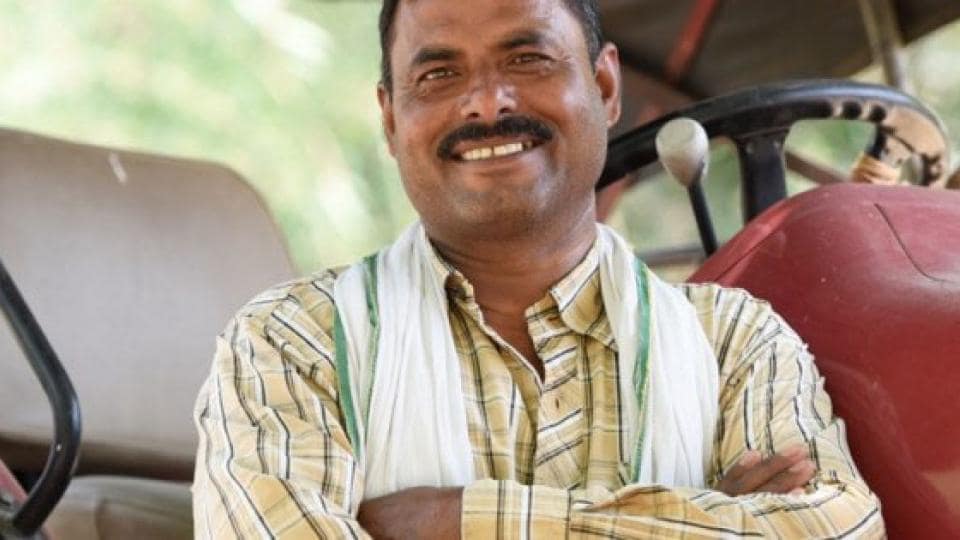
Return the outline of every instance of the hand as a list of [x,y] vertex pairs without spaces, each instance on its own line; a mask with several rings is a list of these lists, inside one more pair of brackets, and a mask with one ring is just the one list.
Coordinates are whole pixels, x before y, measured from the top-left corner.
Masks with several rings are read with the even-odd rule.
[[459,539],[461,532],[461,504],[463,487],[450,488],[416,487],[364,501],[360,505],[357,519],[362,527],[375,539],[390,539],[394,538],[413,539],[418,538]]
[[762,492],[782,494],[786,493],[799,494],[803,493],[803,486],[807,484],[816,472],[816,465],[809,459],[808,450],[804,445],[798,445],[787,449],[764,460],[759,452],[755,450],[747,451],[737,464],[729,469],[720,481],[716,484],[715,489],[731,496]]

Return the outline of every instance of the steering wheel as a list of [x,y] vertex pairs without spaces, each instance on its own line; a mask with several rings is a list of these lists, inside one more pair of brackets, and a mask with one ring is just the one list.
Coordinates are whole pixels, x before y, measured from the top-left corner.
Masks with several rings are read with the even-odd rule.
[[[772,205],[787,196],[784,157],[784,142],[793,124],[801,120],[816,119],[842,119],[871,123],[875,128],[875,136],[864,154],[897,170],[909,156],[918,156],[921,166],[919,184],[927,186],[946,187],[949,163],[949,145],[944,126],[935,113],[914,98],[890,87],[842,80],[804,80],[760,86],[705,100],[659,118],[618,137],[609,143],[607,161],[597,186],[599,190],[630,172],[657,161],[655,139],[661,127],[674,118],[686,117],[700,122],[709,138],[725,137],[731,140],[737,149],[741,172],[744,223],[751,220]],[[712,231],[708,215],[700,215],[706,208],[697,209],[696,198],[703,200],[702,190],[691,194],[698,223],[704,218]],[[701,228],[701,238],[708,256],[716,246],[709,246]],[[699,184],[690,189],[700,190]]]

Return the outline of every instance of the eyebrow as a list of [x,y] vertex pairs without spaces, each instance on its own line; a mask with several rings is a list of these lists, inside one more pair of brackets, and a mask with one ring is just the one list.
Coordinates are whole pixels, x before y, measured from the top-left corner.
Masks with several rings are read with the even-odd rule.
[[436,47],[428,46],[420,49],[413,58],[410,63],[410,69],[427,63],[439,61],[447,61],[455,59],[460,56],[459,52],[453,49],[446,47]]
[[542,45],[548,42],[541,32],[534,30],[521,30],[509,36],[498,45],[498,49],[509,50],[521,47]]
[[[425,46],[417,51],[410,63],[410,68],[414,68],[418,66],[432,62],[438,62],[454,60],[463,54],[459,51],[450,47],[440,46]],[[500,42],[496,47],[502,50],[510,50],[521,47],[528,46],[537,46],[546,44],[549,40],[540,32],[535,30],[522,30],[512,34]]]

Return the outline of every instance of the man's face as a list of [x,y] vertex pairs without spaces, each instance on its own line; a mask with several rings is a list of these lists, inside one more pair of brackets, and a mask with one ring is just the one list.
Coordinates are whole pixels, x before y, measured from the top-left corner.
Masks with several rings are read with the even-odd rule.
[[607,130],[619,114],[619,67],[615,48],[608,44],[595,64],[589,56],[582,26],[561,0],[493,0],[464,2],[445,0],[409,0],[401,2],[394,23],[391,57],[393,91],[378,90],[390,152],[396,157],[407,193],[431,234],[441,236],[480,231],[491,237],[513,234],[536,226],[578,219],[593,211],[593,186],[605,161]]

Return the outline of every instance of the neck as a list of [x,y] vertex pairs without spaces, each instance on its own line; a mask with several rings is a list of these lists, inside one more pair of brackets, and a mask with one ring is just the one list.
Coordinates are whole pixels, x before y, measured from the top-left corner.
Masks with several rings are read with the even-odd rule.
[[574,268],[588,252],[596,237],[595,213],[591,210],[561,226],[539,227],[511,236],[499,235],[494,239],[480,237],[452,238],[427,232],[440,254],[463,274],[473,286],[477,301],[488,320],[493,316],[502,320],[523,321],[525,309],[543,297],[550,288]]
[[436,234],[428,228],[427,232],[440,254],[456,267],[473,285],[475,297],[486,322],[492,328],[521,355],[530,367],[544,380],[545,369],[529,333],[525,315],[526,308],[542,298],[552,286],[577,265],[588,251],[596,237],[595,213],[591,204],[577,219],[558,220],[535,227],[526,227],[514,234],[472,234],[461,236]]

